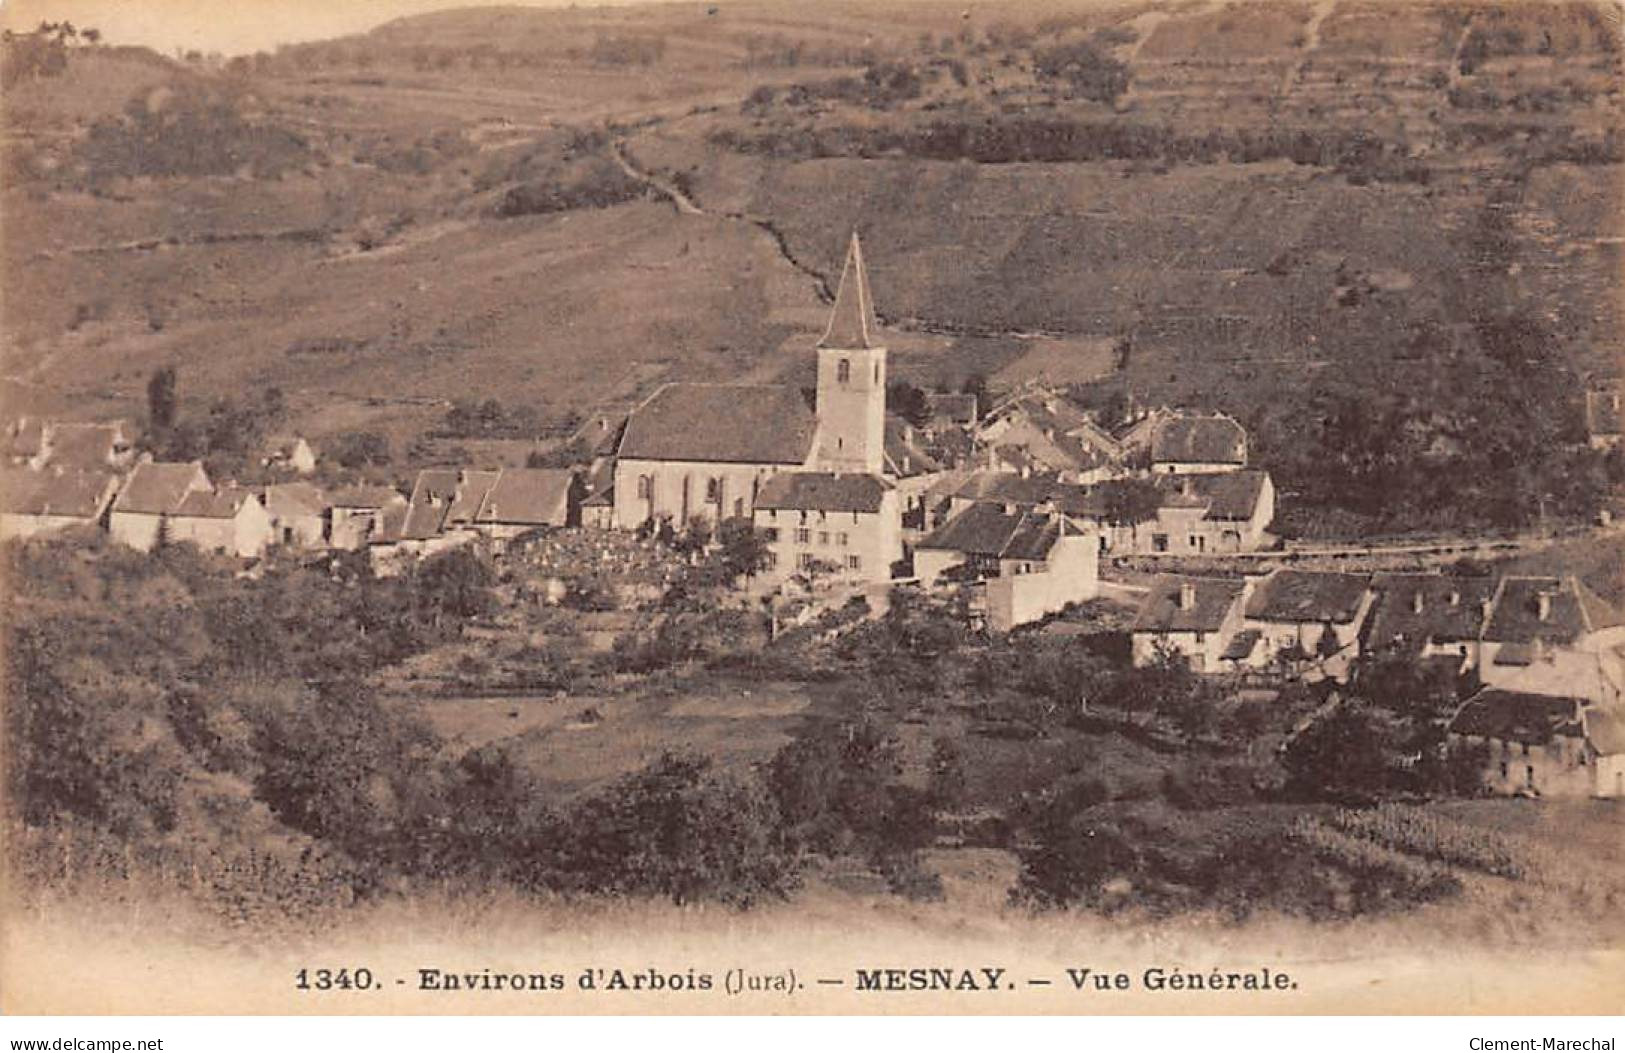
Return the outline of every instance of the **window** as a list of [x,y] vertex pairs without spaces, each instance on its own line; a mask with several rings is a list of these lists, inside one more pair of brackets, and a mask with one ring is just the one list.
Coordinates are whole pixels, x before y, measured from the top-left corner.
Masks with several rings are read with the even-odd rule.
[[861,560],[859,556],[850,554],[847,558],[847,566],[850,570],[857,571],[861,569]]
[[653,477],[649,475],[643,475],[638,478],[637,489],[637,496],[641,499],[651,499],[653,495]]
[[830,535],[828,531],[820,531],[818,537],[818,542],[820,546],[825,546],[829,545]]
[[777,553],[770,551],[765,554],[764,562],[766,569],[770,570],[776,568],[778,560]]
[[874,377],[874,385],[879,388],[880,384],[880,364],[878,360],[875,362],[873,371]]
[[722,499],[722,479],[714,477],[707,480],[706,487],[706,501],[709,503],[721,503]]
[[849,535],[845,532],[837,532],[836,537],[838,546],[844,547],[849,544]]
[[736,517],[744,517],[744,503],[743,498],[735,498],[733,504],[733,515]]
[[771,544],[779,542],[779,530],[776,528],[764,528],[763,533],[764,541]]
[[797,558],[797,568],[803,571],[807,571],[811,569],[815,562],[815,557],[809,553],[800,553]]
[[806,528],[797,528],[795,535],[795,539],[796,543],[805,545],[810,543],[811,535],[811,531]]
[[1509,766],[1507,762],[1503,760],[1499,765],[1500,776],[1504,781],[1509,775]]
[[1195,631],[1195,642],[1197,645],[1201,645],[1205,643],[1205,637],[1206,633],[1203,631]]
[[850,360],[842,358],[837,365],[837,382],[844,385],[850,383],[851,365]]
[[1153,534],[1152,541],[1154,551],[1159,552],[1167,552],[1169,539],[1167,534]]

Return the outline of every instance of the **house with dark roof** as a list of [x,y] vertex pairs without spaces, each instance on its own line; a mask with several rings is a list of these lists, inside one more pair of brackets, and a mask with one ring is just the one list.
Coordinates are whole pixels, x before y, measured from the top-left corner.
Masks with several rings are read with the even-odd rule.
[[892,565],[903,557],[899,495],[893,483],[876,475],[816,472],[778,473],[764,482],[754,503],[753,522],[767,544],[770,562],[762,577],[782,582],[798,575],[814,580],[819,577],[872,582],[890,580]]
[[142,551],[150,551],[162,536],[168,519],[175,514],[186,497],[193,492],[212,493],[213,487],[200,462],[181,463],[145,462],[136,466],[125,481],[111,507],[108,524],[112,539]]
[[1479,664],[1479,639],[1490,610],[1490,602],[1497,584],[1494,578],[1453,576],[1439,573],[1381,573],[1371,579],[1376,596],[1368,623],[1363,650],[1374,655],[1390,655],[1416,659],[1445,656],[1457,659],[1457,672]]
[[397,536],[403,527],[408,498],[390,486],[360,485],[341,488],[328,493],[329,543],[334,548],[356,550],[364,548],[375,539],[387,536],[391,525]]
[[1175,473],[1153,476],[1160,493],[1157,515],[1151,522],[1113,529],[1110,546],[1113,551],[1143,554],[1196,555],[1258,550],[1268,542],[1267,529],[1275,517],[1276,499],[1274,484],[1266,471],[1239,469],[1234,471]]
[[1575,577],[1508,576],[1501,579],[1491,599],[1480,643],[1479,677],[1486,685],[1524,692],[1577,697],[1601,705],[1620,705],[1625,687],[1625,615]]
[[1513,691],[1487,686],[1464,702],[1447,727],[1451,743],[1483,748],[1483,784],[1492,793],[1528,796],[1625,796],[1625,724],[1617,707],[1598,707],[1578,697]]
[[114,474],[105,471],[0,469],[0,539],[25,538],[75,527],[93,527],[101,525],[117,491],[118,481]]
[[122,420],[110,422],[72,422],[22,418],[6,428],[7,459],[14,465],[40,470],[50,467],[65,471],[123,471],[136,459],[133,444]]
[[972,599],[985,611],[988,627],[1001,632],[1034,621],[1070,605],[1094,598],[1098,593],[1098,539],[1093,531],[1080,528],[1058,514],[978,502],[916,543],[913,558],[915,573],[923,587],[970,586],[980,594]]
[[1337,572],[1277,569],[1254,585],[1244,611],[1244,629],[1258,632],[1258,642],[1247,663],[1255,665],[1267,664],[1286,654],[1308,678],[1346,680],[1351,664],[1359,657],[1362,632],[1375,598],[1369,575]]
[[[1177,652],[1186,656],[1195,672],[1214,672],[1239,659],[1230,656],[1233,646],[1243,634],[1243,611],[1250,585],[1244,578],[1217,578],[1167,574],[1155,577],[1136,614],[1131,630],[1133,664],[1142,667],[1154,664],[1162,653]],[[1251,655],[1250,644],[1241,659]]]
[[575,473],[569,470],[551,469],[505,468],[500,473],[494,485],[486,492],[483,503],[474,517],[474,526],[481,534],[504,541],[536,529],[578,525],[581,488]]
[[1239,470],[1247,465],[1247,436],[1240,424],[1227,415],[1176,413],[1162,416],[1154,424],[1150,440],[1151,468],[1155,474],[1174,474],[1192,472],[1223,472]]
[[271,520],[258,494],[248,488],[227,486],[217,489],[188,491],[165,519],[169,541],[190,543],[205,551],[222,552],[244,558],[258,558],[273,541]]

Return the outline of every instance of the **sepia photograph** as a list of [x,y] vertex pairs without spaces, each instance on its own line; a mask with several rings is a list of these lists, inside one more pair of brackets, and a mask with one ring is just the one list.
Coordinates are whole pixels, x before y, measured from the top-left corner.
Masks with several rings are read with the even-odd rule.
[[[1625,990],[1625,21],[1619,0],[754,0],[466,5],[457,0],[8,0],[0,40],[0,1006],[7,1015],[1619,1015]],[[1615,1039],[1554,1023],[1557,1044],[1478,1048],[1613,1049]]]

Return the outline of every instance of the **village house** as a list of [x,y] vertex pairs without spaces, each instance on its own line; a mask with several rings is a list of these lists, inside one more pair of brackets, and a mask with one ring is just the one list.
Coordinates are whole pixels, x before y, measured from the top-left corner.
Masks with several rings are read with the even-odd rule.
[[309,549],[322,548],[328,543],[328,520],[329,500],[320,488],[305,482],[292,482],[267,486],[264,491],[264,506],[269,519],[274,543],[289,547]]
[[1480,661],[1478,645],[1497,583],[1494,578],[1449,576],[1438,573],[1387,573],[1374,576],[1371,583],[1377,595],[1370,616],[1364,648],[1368,653],[1418,659],[1449,657],[1456,659],[1457,673],[1477,666]]
[[1248,464],[1246,431],[1234,419],[1222,414],[1206,415],[1176,413],[1159,417],[1153,427],[1150,445],[1151,470],[1156,474],[1203,473],[1238,471]]
[[167,522],[188,495],[195,492],[212,493],[213,487],[200,462],[181,463],[147,462],[136,466],[120,489],[109,514],[109,531],[114,540],[141,551],[151,551],[164,538]]
[[1625,726],[1616,710],[1588,706],[1585,699],[1558,695],[1529,693],[1488,686],[1463,703],[1448,727],[1450,741],[1487,748],[1482,782],[1491,793],[1566,797],[1583,796],[1625,798]]
[[117,491],[118,479],[111,472],[46,469],[42,471],[8,469],[0,473],[0,540],[31,537],[74,527],[95,527],[101,525]]
[[331,547],[346,550],[358,550],[386,534],[388,512],[394,512],[394,526],[397,533],[404,521],[408,498],[390,487],[364,485],[345,487],[331,492],[328,498],[329,510],[329,543]]
[[990,628],[1001,632],[1034,621],[1070,605],[1092,599],[1098,594],[1098,540],[1093,532],[1077,528],[1060,515],[1008,509],[996,504],[976,503],[917,543],[913,553],[914,571],[922,587],[932,588],[942,584],[971,585],[981,592],[979,604]]
[[248,488],[229,486],[214,490],[189,490],[164,520],[168,541],[175,543],[190,543],[205,551],[222,552],[244,558],[259,558],[273,541],[271,519],[257,494]]
[[298,436],[277,436],[269,440],[262,464],[269,469],[289,472],[300,475],[308,475],[314,472],[317,466],[317,453],[305,438]]
[[1235,661],[1260,668],[1284,657],[1297,667],[1305,668],[1309,677],[1346,681],[1351,665],[1359,657],[1361,633],[1376,597],[1367,575],[1279,568],[1254,586],[1245,608],[1243,630],[1258,634],[1245,657],[1238,656]]
[[892,577],[892,565],[903,557],[898,491],[891,483],[875,475],[802,472],[775,475],[764,483],[755,502],[754,525],[762,534],[770,557],[763,579],[782,582],[795,575],[853,581],[884,582]]
[[1168,574],[1155,577],[1138,610],[1131,631],[1131,652],[1134,666],[1142,667],[1154,664],[1162,654],[1184,654],[1194,672],[1218,672],[1230,656],[1230,647],[1243,633],[1243,611],[1250,584],[1243,578],[1215,578]]
[[580,487],[575,473],[562,469],[526,469],[504,468],[495,482],[485,493],[484,499],[473,520],[474,528],[484,535],[501,541],[541,528],[560,528],[579,524]]
[[1612,705],[1620,703],[1625,675],[1625,616],[1576,578],[1509,576],[1502,578],[1494,594],[1480,644],[1479,676],[1485,685],[1513,691],[1581,698],[1595,704]]
[[40,471],[48,467],[72,471],[124,471],[135,461],[135,451],[123,421],[103,423],[64,422],[22,418],[7,429],[6,443],[9,463]]
[[999,404],[979,430],[979,437],[987,446],[989,467],[1016,472],[1051,473],[1068,482],[1090,483],[1114,474],[1120,447],[1081,410],[1060,395],[1036,389],[1019,394]]

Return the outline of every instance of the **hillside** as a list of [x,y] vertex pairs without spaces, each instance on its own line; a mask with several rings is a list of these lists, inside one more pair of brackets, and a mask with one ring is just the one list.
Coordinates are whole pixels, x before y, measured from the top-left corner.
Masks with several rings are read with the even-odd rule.
[[[897,6],[744,4],[581,10],[470,8],[399,20],[365,34],[210,64],[134,58],[128,48],[72,47],[65,72],[24,82],[8,101],[4,377],[16,408],[136,416],[149,371],[173,362],[191,399],[280,386],[302,427],[316,434],[367,426],[410,439],[457,397],[536,402],[550,421],[637,396],[669,376],[798,378],[848,229],[863,230],[900,375],[927,385],[989,372],[996,383],[1035,377],[1236,412],[1256,431],[1266,463],[1308,502],[1322,500],[1308,477],[1331,436],[1298,450],[1300,433],[1350,399],[1364,416],[1394,415],[1437,471],[1473,478],[1515,459],[1551,476],[1546,452],[1576,439],[1582,387],[1620,369],[1620,64],[1618,23],[1598,4],[1143,3],[974,10],[928,1]],[[1473,484],[1410,517],[1451,517],[1485,497]],[[703,215],[678,214],[639,171],[682,185]],[[1413,482],[1390,470],[1421,455],[1384,448],[1379,490]],[[1475,436],[1501,463],[1450,465]],[[1480,515],[1517,522],[1534,497]],[[1559,498],[1584,515],[1590,498]]]

